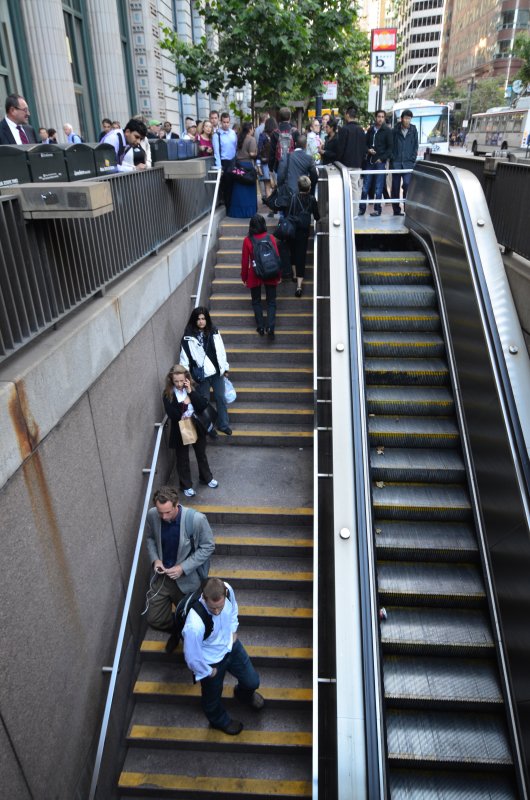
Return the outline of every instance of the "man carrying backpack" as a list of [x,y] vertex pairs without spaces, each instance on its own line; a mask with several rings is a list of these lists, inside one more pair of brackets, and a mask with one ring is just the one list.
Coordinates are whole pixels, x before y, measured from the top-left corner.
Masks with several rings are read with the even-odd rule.
[[279,122],[278,129],[271,134],[271,142],[269,158],[269,169],[275,173],[277,172],[279,163],[289,152],[293,152],[296,146],[299,133],[297,129],[290,124],[291,112],[289,108],[285,107],[279,109]]
[[202,708],[212,727],[220,730],[229,735],[238,735],[243,728],[243,723],[230,717],[222,703],[222,695],[225,673],[229,672],[239,680],[233,693],[237,700],[257,711],[264,707],[264,698],[256,691],[260,683],[259,676],[237,635],[238,623],[238,607],[233,588],[219,578],[209,578],[204,585],[201,595],[197,602],[203,608],[190,607],[183,630],[185,660],[196,681],[200,681]]
[[148,511],[146,521],[146,544],[153,571],[146,599],[147,624],[156,629],[171,632],[166,647],[166,652],[172,652],[178,644],[179,637],[175,632],[172,604],[177,604],[185,595],[198,589],[208,574],[209,560],[215,548],[212,531],[205,515],[180,505],[178,491],[170,486],[162,486],[154,494],[153,499],[155,506]]

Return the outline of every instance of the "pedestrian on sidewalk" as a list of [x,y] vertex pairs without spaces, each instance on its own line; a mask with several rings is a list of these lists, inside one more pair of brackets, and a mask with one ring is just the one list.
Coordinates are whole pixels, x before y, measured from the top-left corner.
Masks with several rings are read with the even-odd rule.
[[185,660],[196,681],[200,682],[202,708],[211,726],[229,735],[238,735],[243,728],[243,723],[230,717],[223,705],[222,698],[224,679],[227,671],[239,680],[234,690],[236,700],[258,711],[264,707],[264,698],[257,692],[260,682],[259,676],[238,636],[238,607],[233,588],[219,578],[212,577],[206,581],[199,601],[211,618],[213,627],[209,636],[204,621],[193,607],[189,612],[183,630]]
[[201,575],[207,574],[207,566],[215,548],[212,531],[205,515],[180,505],[178,491],[170,486],[162,486],[155,491],[153,498],[154,506],[147,513],[145,527],[146,545],[153,571],[146,599],[146,618],[149,625],[157,630],[168,631],[171,635],[166,644],[166,652],[172,652],[179,643],[174,631],[174,618],[172,606],[177,604],[185,595],[198,589],[201,584]]
[[[193,309],[181,341],[180,364],[188,369],[197,385],[198,392],[209,402],[211,388],[213,390],[217,411],[217,429],[230,436],[232,432],[230,427],[225,396],[225,385],[224,376],[228,376],[229,366],[223,341],[218,329],[214,326],[207,308],[199,306]],[[213,428],[210,434],[211,438],[218,438]]]
[[[261,287],[265,285],[267,308],[267,322],[266,331],[270,340],[275,338],[276,288],[281,279],[280,275],[279,254],[278,247],[275,237],[267,232],[266,220],[262,215],[257,214],[250,219],[248,235],[244,239],[242,250],[241,271],[241,278],[244,285],[250,289],[252,306],[254,312],[258,334],[263,337],[265,330],[261,297]],[[263,279],[257,275],[253,265],[254,259],[254,250],[253,239],[261,240],[269,236],[270,243],[278,256],[278,272],[273,278]]]
[[195,424],[193,413],[200,413],[206,409],[208,402],[196,389],[195,385],[187,368],[181,365],[174,365],[166,376],[166,384],[163,395],[163,402],[166,413],[171,421],[169,447],[175,450],[177,471],[179,476],[180,486],[186,497],[193,497],[196,493],[192,486],[189,452],[190,444],[184,444],[179,422],[189,420],[187,427],[195,430],[196,440],[192,442],[198,465],[200,482],[214,489],[218,487],[218,481],[214,479],[209,465],[206,453],[206,434],[201,426]]
[[303,291],[302,287],[305,273],[308,242],[312,216],[317,222],[320,218],[317,201],[311,191],[311,180],[308,176],[304,175],[298,178],[298,190],[292,198],[289,211],[289,215],[295,223],[295,235],[291,242],[291,263],[293,267],[293,280],[298,284],[294,294],[298,298],[302,297]]

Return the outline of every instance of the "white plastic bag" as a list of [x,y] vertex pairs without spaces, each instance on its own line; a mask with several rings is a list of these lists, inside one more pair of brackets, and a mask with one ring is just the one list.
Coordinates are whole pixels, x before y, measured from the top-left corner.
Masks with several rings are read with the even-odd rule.
[[231,381],[225,376],[224,378],[225,386],[225,399],[227,404],[231,404],[235,401],[237,396],[236,391]]

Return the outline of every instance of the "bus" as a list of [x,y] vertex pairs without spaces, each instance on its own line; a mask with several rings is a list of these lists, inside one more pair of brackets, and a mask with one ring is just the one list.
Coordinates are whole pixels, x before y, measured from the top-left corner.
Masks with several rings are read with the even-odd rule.
[[473,114],[466,137],[466,148],[470,150],[476,155],[509,150],[520,151],[529,147],[530,125],[530,108],[523,105],[530,106],[530,98],[525,98],[515,107],[504,107],[490,108],[485,112]]
[[392,110],[393,125],[400,121],[401,114],[406,108],[413,112],[412,124],[416,125],[419,140],[418,159],[423,158],[427,148],[434,152],[449,153],[450,115],[451,111],[448,105],[435,103],[427,100],[415,100],[411,99],[394,103]]

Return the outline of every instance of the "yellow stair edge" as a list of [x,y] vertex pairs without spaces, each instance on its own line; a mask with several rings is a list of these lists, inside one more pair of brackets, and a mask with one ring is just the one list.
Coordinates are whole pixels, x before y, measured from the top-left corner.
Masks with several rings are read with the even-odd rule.
[[[250,373],[261,373],[264,371],[269,371],[273,370],[276,373],[306,374],[310,376],[313,372],[312,367],[279,367],[267,364],[260,367],[231,367],[229,373],[241,373],[245,374]],[[274,351],[277,353],[286,351]],[[272,347],[270,352],[273,352]],[[234,352],[231,349],[230,352]]]
[[313,389],[308,387],[265,387],[257,389],[254,387],[241,387],[237,386],[237,394],[256,392],[257,391],[264,394],[271,393],[287,393],[291,394],[296,393],[300,393],[313,394]]
[[[179,683],[148,681],[136,681],[134,688],[134,695],[161,695],[170,696],[201,697],[200,683],[193,684],[191,680],[187,683]],[[312,702],[312,689],[276,687],[266,687],[260,686],[259,691],[267,701]],[[223,689],[223,698],[230,698],[234,695],[232,688],[226,685]]]
[[[280,317],[297,318],[303,317],[305,318],[313,316],[311,312],[295,312],[289,313],[280,311],[276,313],[276,318]],[[242,312],[226,311],[218,310],[220,311],[215,311],[216,318],[223,317],[234,317],[241,318]],[[249,305],[248,313],[247,311],[249,319],[253,319],[253,313]],[[296,327],[295,329],[290,329],[294,332],[297,331]]]
[[314,349],[305,347],[289,348],[283,348],[280,350],[273,350],[269,347],[247,347],[243,348],[231,347],[229,349],[230,356],[235,353],[243,354],[258,354],[274,352],[275,355],[282,354],[312,354]]
[[[254,646],[245,644],[245,648],[248,654],[252,657],[261,657],[290,660],[291,659],[312,660],[313,653],[312,648],[296,648],[282,647]],[[145,653],[165,653],[165,641],[147,639],[143,641],[140,648],[140,652]]]
[[263,515],[270,514],[296,516],[313,516],[313,509],[308,507],[291,507],[261,506],[257,507],[251,506],[237,506],[225,505],[227,506],[202,504],[193,506],[197,511],[205,514],[212,513],[235,513]]
[[127,772],[123,771],[120,776],[118,785],[120,789],[151,787],[163,790],[200,791],[213,798],[218,793],[227,793],[238,794],[243,797],[255,794],[272,797],[276,796],[311,797],[311,781],[279,781],[275,779],[266,780],[262,779],[214,777],[196,777],[178,774],[143,773]]
[[258,436],[266,438],[274,438],[278,437],[287,438],[294,438],[298,437],[307,438],[313,438],[313,431],[302,431],[298,432],[292,431],[273,431],[275,432],[267,431],[240,431],[234,430],[232,434],[232,438],[241,438]]
[[[254,326],[250,328],[229,329],[223,328],[222,332],[223,336],[232,335],[258,335]],[[284,335],[312,335],[312,329],[298,329],[294,328],[292,329],[276,331],[275,332],[277,336]],[[230,348],[230,352],[232,352],[232,348]],[[217,313],[216,316],[220,316]]]
[[308,538],[285,538],[255,537],[250,537],[227,535],[221,533],[215,534],[215,540],[217,544],[242,546],[256,547],[254,546],[287,547],[313,547],[313,540]]
[[230,415],[244,414],[248,414],[248,413],[271,416],[271,415],[278,416],[284,415],[285,416],[297,415],[302,416],[313,416],[314,412],[312,408],[306,409],[300,409],[294,408],[291,410],[284,407],[280,408],[259,408],[255,407],[249,408],[240,408],[234,407],[230,409]]
[[306,619],[312,619],[313,613],[312,608],[294,607],[262,606],[245,606],[239,605],[239,616],[250,616],[268,618],[283,618]]
[[247,570],[231,570],[223,573],[223,578],[229,582],[233,579],[244,579],[246,578],[267,581],[287,580],[295,582],[305,582],[313,580],[313,572],[282,572],[274,570]]
[[310,747],[312,743],[312,733],[300,732],[282,732],[251,730],[244,729],[236,738],[229,740],[222,731],[207,727],[201,728],[188,728],[140,725],[133,725],[129,733],[128,739],[142,739],[170,741],[176,742],[183,741],[202,743],[210,743],[231,745],[261,745],[265,747],[285,746],[296,747]]

